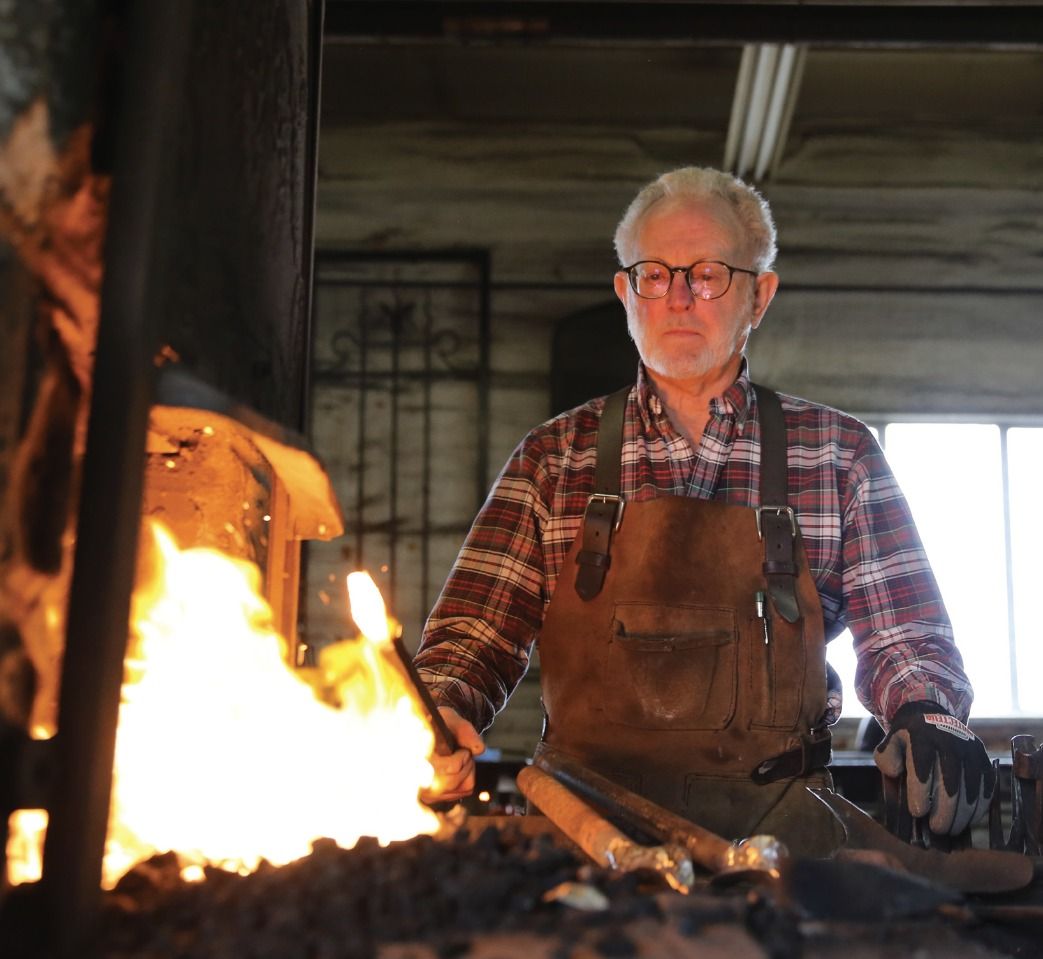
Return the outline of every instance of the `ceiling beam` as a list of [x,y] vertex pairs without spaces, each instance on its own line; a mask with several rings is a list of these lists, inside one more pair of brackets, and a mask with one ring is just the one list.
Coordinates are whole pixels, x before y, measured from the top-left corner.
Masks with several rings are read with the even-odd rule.
[[1043,3],[999,3],[913,4],[898,2],[840,3],[727,3],[687,2],[564,0],[429,2],[422,0],[326,0],[325,35],[328,41],[396,40],[465,42],[562,41],[619,43],[657,41],[680,45],[767,43],[823,45],[1043,49]]

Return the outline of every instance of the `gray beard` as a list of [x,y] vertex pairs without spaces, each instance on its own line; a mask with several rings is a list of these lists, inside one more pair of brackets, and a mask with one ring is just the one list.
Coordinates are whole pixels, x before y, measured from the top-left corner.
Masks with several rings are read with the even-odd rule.
[[716,350],[704,349],[696,353],[681,355],[664,351],[662,356],[657,350],[649,351],[635,334],[635,325],[628,316],[627,323],[629,335],[634,342],[644,365],[655,373],[672,378],[701,377],[723,368],[736,354],[745,352],[745,342],[742,351],[738,350],[738,344],[745,337],[747,344],[751,327],[748,323],[727,343],[722,343]]

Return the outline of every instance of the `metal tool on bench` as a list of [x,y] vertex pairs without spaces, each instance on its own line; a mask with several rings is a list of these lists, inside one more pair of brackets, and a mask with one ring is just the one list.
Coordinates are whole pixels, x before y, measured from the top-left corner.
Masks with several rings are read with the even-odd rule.
[[518,786],[527,799],[598,865],[619,872],[648,871],[659,874],[671,887],[680,892],[687,892],[695,880],[692,863],[682,845],[668,842],[657,846],[645,846],[629,838],[567,787],[539,768],[529,766],[522,769],[517,776]]
[[548,750],[537,755],[535,761],[537,765],[612,817],[662,841],[681,845],[695,863],[717,875],[735,875],[757,873],[777,877],[780,863],[787,855],[784,845],[772,836],[755,836],[740,844],[735,844],[627,789],[555,751]]
[[1005,848],[1035,856],[1040,856],[1043,827],[1043,746],[1037,746],[1035,739],[1029,735],[1019,735],[1012,738],[1011,803],[1012,817],[1011,830]]
[[921,849],[933,849],[943,852],[949,852],[970,847],[971,839],[969,826],[964,832],[954,836],[936,833],[930,829],[927,816],[915,818],[909,810],[906,781],[905,776],[895,777],[882,775],[882,795],[884,806],[884,824],[888,831],[904,842]]
[[806,787],[811,794],[826,805],[847,832],[847,848],[875,850],[887,854],[910,872],[944,884],[962,892],[975,893],[1009,892],[1028,886],[1035,878],[1037,867],[1031,858],[1014,852],[979,849],[965,849],[949,852],[915,847],[901,840],[876,821],[859,807],[832,791]]

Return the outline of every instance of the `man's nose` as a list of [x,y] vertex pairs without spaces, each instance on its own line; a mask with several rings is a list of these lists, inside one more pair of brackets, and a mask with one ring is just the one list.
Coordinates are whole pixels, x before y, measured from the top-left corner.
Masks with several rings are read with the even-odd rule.
[[695,296],[688,283],[687,269],[672,268],[672,279],[667,296],[668,306],[674,309],[688,309],[695,300]]

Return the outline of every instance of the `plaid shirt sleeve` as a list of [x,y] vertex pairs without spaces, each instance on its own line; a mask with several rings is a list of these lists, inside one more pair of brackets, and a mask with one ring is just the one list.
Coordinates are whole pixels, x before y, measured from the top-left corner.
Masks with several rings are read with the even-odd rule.
[[857,659],[856,690],[859,700],[885,724],[906,701],[933,700],[961,719],[967,719],[973,695],[939,590],[906,501],[884,457],[871,434],[867,432],[857,447],[847,481],[842,520],[843,594],[841,617],[852,631]]
[[[581,475],[589,473],[592,478],[597,419],[594,404],[586,408],[585,429],[576,432],[575,417],[561,416],[530,433],[510,456],[471,528],[426,626],[414,664],[438,704],[451,706],[481,730],[489,726],[527,670],[531,648],[541,626],[557,570],[548,569],[546,531],[562,471],[569,472],[569,487],[579,491],[567,498],[575,521],[565,527],[577,529],[583,501]],[[589,460],[589,467],[576,468],[575,460]],[[555,516],[555,527],[561,529],[561,517]]]

